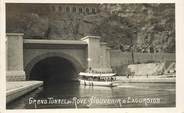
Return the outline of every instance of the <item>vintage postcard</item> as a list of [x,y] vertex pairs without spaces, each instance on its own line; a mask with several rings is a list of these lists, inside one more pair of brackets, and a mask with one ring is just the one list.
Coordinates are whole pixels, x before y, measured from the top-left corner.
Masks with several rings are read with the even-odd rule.
[[60,3],[56,2],[50,3],[20,3],[4,2],[6,19],[5,27],[6,34],[6,110],[35,110],[42,109],[46,110],[53,109],[64,110],[68,109],[72,110],[77,109],[111,109],[116,110],[144,108],[144,109],[155,108],[165,109],[172,108],[177,108],[177,101],[176,80],[178,71],[176,68],[177,62],[177,48],[176,44],[177,40],[176,17],[177,4],[175,2],[153,3],[124,3],[120,2],[114,3],[87,3]]

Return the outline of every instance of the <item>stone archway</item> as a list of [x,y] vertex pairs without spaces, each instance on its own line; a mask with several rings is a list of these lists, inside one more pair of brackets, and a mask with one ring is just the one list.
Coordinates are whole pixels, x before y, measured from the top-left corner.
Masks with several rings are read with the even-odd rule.
[[[54,68],[54,70],[59,72],[60,71],[59,68],[62,70],[64,68],[66,70],[63,70],[65,72],[67,69],[69,73],[70,68],[75,74],[78,74],[79,72],[84,70],[84,66],[82,66],[82,65],[78,60],[71,56],[67,54],[60,52],[58,53],[48,53],[42,54],[33,58],[26,66],[25,69],[26,75],[26,79],[29,80],[39,80],[42,78],[37,78],[34,76],[33,78],[33,73],[36,74],[34,73],[38,74],[38,67],[40,70],[39,72],[44,72],[44,70],[47,70],[48,71],[49,67],[47,67],[48,66],[56,66],[57,69]],[[44,69],[45,67],[43,66],[46,66],[48,69]],[[54,62],[56,63],[53,63]],[[58,66],[60,67],[57,67]],[[50,67],[51,68],[53,67]],[[43,76],[43,73],[42,74]]]

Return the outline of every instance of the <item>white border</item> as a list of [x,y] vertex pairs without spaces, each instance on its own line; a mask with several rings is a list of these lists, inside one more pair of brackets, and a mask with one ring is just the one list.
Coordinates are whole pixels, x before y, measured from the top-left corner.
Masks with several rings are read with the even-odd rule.
[[[98,112],[107,113],[115,112],[126,113],[184,113],[184,76],[182,72],[184,65],[183,67],[184,61],[184,49],[183,51],[184,45],[184,34],[183,36],[184,28],[184,0],[112,0],[87,0],[89,1],[81,0],[76,1],[68,0],[4,0],[6,1],[1,0],[0,19],[1,30],[0,33],[1,38],[0,41],[0,65],[1,63],[0,71],[1,75],[0,76],[0,98],[1,96],[0,105],[0,112],[4,112],[31,113],[33,112],[38,113],[49,113],[51,112],[56,113],[60,112],[67,113],[71,113],[75,112],[80,113],[93,113],[95,112],[100,113]],[[6,69],[5,60],[5,49],[5,39],[6,41],[5,34],[5,13],[4,15],[5,9],[5,3],[176,3],[176,68],[177,72],[176,91],[176,108],[120,108],[122,109],[117,108],[97,109],[47,109],[41,110],[43,109],[35,110],[6,110],[5,105],[6,107],[5,96],[6,83],[5,78],[5,67]]]
[[184,87],[183,89],[184,85],[184,74],[183,72],[184,68],[183,63],[184,65],[184,49],[183,51],[184,45],[184,33],[183,35],[184,31],[184,2],[183,0],[179,0],[176,5],[176,68],[177,72],[176,87],[176,103],[177,101],[176,106],[178,111],[184,113]]
[[6,55],[5,40],[6,42],[5,33],[5,8],[4,1],[2,0],[0,2],[0,112],[3,112],[5,110],[6,104],[5,99],[6,95],[5,97],[6,93],[5,95],[6,89],[5,91],[6,87],[5,74],[6,67],[6,63],[5,58],[6,60]]
[[5,0],[6,3],[174,3],[178,0]]

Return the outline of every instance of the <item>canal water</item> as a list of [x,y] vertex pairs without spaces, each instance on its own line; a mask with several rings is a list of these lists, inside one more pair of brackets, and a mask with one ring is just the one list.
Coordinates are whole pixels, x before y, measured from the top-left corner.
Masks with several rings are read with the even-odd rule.
[[56,84],[49,86],[45,86],[36,90],[28,95],[26,95],[7,105],[8,110],[9,109],[36,109],[59,108],[127,108],[148,107],[175,107],[176,102],[175,101],[176,91],[175,84],[173,83],[121,83],[116,87],[112,87],[89,86],[85,86],[81,85],[77,82],[71,82],[69,83],[64,83]]

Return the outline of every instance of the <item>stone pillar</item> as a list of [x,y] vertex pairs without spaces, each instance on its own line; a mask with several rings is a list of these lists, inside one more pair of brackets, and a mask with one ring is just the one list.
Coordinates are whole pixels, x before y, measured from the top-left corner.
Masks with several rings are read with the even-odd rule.
[[98,71],[100,67],[100,54],[101,50],[100,45],[100,37],[98,36],[87,36],[83,38],[80,40],[86,41],[88,44],[88,59],[87,57],[88,65],[88,69],[90,66],[93,70]]
[[23,34],[19,33],[8,33],[7,36],[7,76],[6,74],[7,81],[18,81],[25,80],[25,74],[23,64]]
[[110,57],[110,48],[106,46],[106,60],[107,58],[106,63],[106,67],[108,68],[108,72],[112,72],[111,64]]
[[101,51],[100,55],[101,61],[100,59],[101,67],[104,71],[106,71],[107,67],[106,63],[107,64],[106,48],[106,43],[102,42],[101,41],[100,47],[101,45]]

